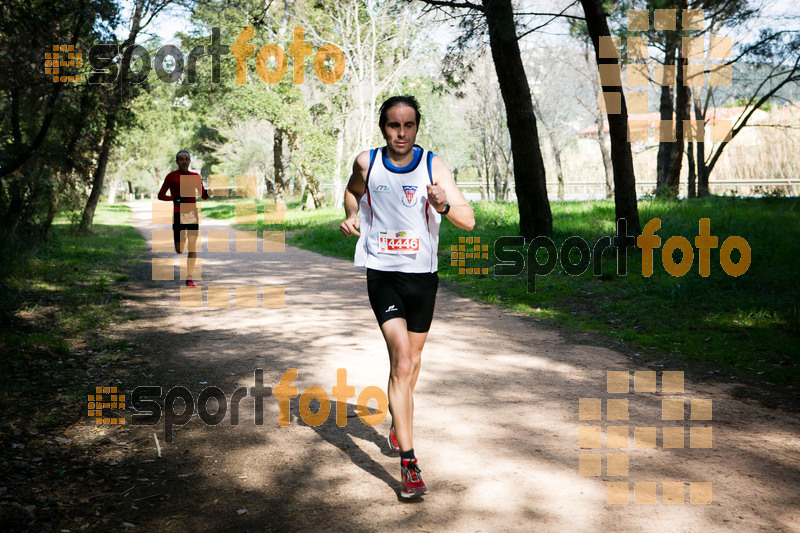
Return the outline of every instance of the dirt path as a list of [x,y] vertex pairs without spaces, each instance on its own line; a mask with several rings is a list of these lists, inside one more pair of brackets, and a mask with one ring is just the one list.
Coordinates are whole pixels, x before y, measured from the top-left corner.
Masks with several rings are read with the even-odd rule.
[[[399,459],[388,451],[385,439],[390,419],[370,428],[355,416],[356,398],[349,398],[347,427],[335,425],[335,403],[327,422],[316,428],[304,424],[294,399],[290,426],[279,427],[277,398],[264,400],[264,425],[253,425],[253,398],[241,400],[239,426],[230,426],[230,411],[219,426],[206,426],[196,415],[166,444],[163,421],[156,427],[164,456],[157,460],[152,427],[132,426],[112,431],[133,444],[118,459],[142,472],[130,494],[131,522],[139,530],[254,531],[282,530],[417,531],[800,531],[800,425],[797,416],[732,399],[726,386],[686,381],[684,394],[633,392],[633,371],[648,371],[611,347],[614,342],[575,336],[545,322],[508,315],[500,310],[466,300],[441,287],[416,393],[415,447],[431,495],[410,504],[399,499]],[[385,348],[367,300],[364,274],[350,263],[287,246],[285,253],[202,253],[202,285],[285,285],[285,309],[187,309],[178,306],[179,282],[149,281],[149,266],[143,267],[140,287],[131,304],[142,317],[131,326],[157,371],[150,384],[168,388],[183,385],[196,396],[208,385],[217,385],[230,397],[236,387],[253,387],[255,368],[263,368],[265,386],[275,387],[286,370],[297,368],[299,393],[315,384],[331,394],[339,368],[347,368],[347,381],[359,393],[370,384],[384,388],[389,371]],[[609,426],[630,427],[630,449],[580,449],[578,428],[593,426]],[[603,475],[607,473],[607,453],[629,455],[628,477],[579,476],[579,454],[601,454]],[[630,371],[630,394],[606,393],[607,370]],[[686,426],[685,449],[663,449],[661,426]],[[663,398],[686,399],[685,421],[661,421]],[[602,398],[603,420],[579,421],[579,398]],[[658,449],[633,448],[634,427],[657,427]],[[606,481],[629,482],[629,504],[607,504]],[[707,505],[690,503],[689,482],[712,482],[713,502]],[[606,421],[606,399],[628,398],[629,420]],[[685,482],[685,504],[662,504],[663,482]],[[713,421],[690,421],[690,399],[713,400]],[[634,482],[655,482],[657,504],[634,504]],[[689,427],[712,427],[713,448],[690,448]],[[133,203],[133,223],[150,241],[149,203]],[[202,230],[229,228],[223,223],[206,220]],[[639,497],[646,496],[647,485],[640,485]]]

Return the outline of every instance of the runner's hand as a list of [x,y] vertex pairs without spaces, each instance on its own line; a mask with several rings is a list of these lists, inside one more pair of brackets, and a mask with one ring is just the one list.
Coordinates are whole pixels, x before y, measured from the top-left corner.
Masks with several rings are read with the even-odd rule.
[[348,237],[352,235],[360,236],[360,234],[357,230],[360,226],[360,217],[356,216],[355,217],[351,217],[342,222],[340,226],[340,231],[344,237]]
[[446,191],[440,186],[427,184],[427,192],[428,200],[431,205],[437,212],[443,209],[447,200]]

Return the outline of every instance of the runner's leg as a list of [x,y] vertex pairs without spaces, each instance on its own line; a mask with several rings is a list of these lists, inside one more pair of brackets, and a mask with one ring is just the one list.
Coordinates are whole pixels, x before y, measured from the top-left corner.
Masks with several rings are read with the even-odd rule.
[[[414,391],[421,366],[421,354],[428,335],[428,332],[421,333],[409,331],[408,334],[411,354],[414,365],[414,373],[411,382],[411,390]],[[412,400],[412,409],[413,407],[413,398]]]
[[175,249],[176,253],[181,254],[183,251],[183,247],[186,236],[186,230],[174,230],[174,239]]
[[411,382],[411,394],[412,434],[413,436],[413,421],[414,405],[413,394],[420,371],[421,365],[421,355],[425,342],[427,338],[428,332],[421,333],[408,331],[410,349],[414,371]]
[[187,230],[188,246],[187,271],[187,279],[192,279],[197,257],[196,249],[199,230]]
[[[390,361],[390,375],[388,385],[388,397],[391,408],[393,423],[401,451],[407,451],[413,449],[413,411],[412,380],[418,373],[418,368],[415,368],[415,359],[412,355],[411,345],[405,319],[401,318],[394,318],[382,323],[381,330],[387,345]],[[419,359],[417,356],[416,361],[418,366]]]

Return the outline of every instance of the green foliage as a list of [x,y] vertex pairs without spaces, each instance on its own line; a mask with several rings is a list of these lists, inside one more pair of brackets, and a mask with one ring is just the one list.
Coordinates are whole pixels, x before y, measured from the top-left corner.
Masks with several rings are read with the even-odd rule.
[[[272,155],[272,130],[280,130],[288,142],[290,152],[285,153],[284,157],[290,156],[292,167],[318,189],[318,184],[330,175],[335,151],[332,110],[327,102],[312,94],[308,86],[318,84],[311,59],[306,59],[303,86],[294,83],[293,65],[287,51],[288,69],[280,83],[269,85],[258,76],[253,55],[247,58],[247,81],[243,85],[235,82],[235,60],[231,54],[222,55],[220,83],[213,83],[210,61],[198,61],[198,84],[181,83],[177,93],[190,100],[191,112],[199,118],[195,125],[193,149],[204,156],[204,172],[234,174],[238,168],[247,173],[271,174],[273,165],[267,164]],[[257,53],[264,44],[277,43],[286,51],[293,38],[293,21],[283,19],[288,15],[296,15],[305,6],[280,2],[271,3],[265,8],[262,3],[246,1],[223,11],[199,4],[193,12],[192,20],[206,28],[215,27],[220,28],[221,42],[228,43],[235,41],[242,29],[249,25],[255,27],[255,35],[250,41]],[[183,47],[188,48],[209,42],[208,31],[201,34],[182,35]],[[233,136],[234,132],[242,133],[244,124],[250,124],[260,132],[271,132],[267,138],[251,139]],[[308,32],[305,39],[309,42]]]
[[[195,118],[176,95],[176,89],[171,85],[155,82],[144,92],[132,100],[129,105],[131,120],[119,128],[109,166],[109,180],[122,178],[125,182],[130,181],[136,194],[159,188],[165,175],[175,168],[175,154],[189,145],[193,130],[197,127]],[[192,153],[192,167],[202,164],[202,156]]]
[[[54,44],[73,43],[77,50],[88,50],[94,43],[108,41],[110,31],[118,22],[118,4],[109,0],[83,0],[68,3],[39,0],[30,2],[13,1],[0,4],[0,69],[4,74],[0,79],[0,224],[0,245],[4,250],[3,259],[13,262],[34,251],[41,240],[47,236],[45,223],[54,200],[61,199],[68,205],[82,195],[87,179],[87,169],[92,163],[94,149],[101,132],[106,87],[81,84],[54,82],[43,70],[45,53],[51,52]],[[77,70],[85,75],[88,69]]]
[[[751,101],[751,98],[745,97],[735,98],[729,105],[722,106],[725,107],[742,107],[752,105],[756,102]],[[773,108],[773,104],[769,99],[762,104],[757,108],[767,112],[771,112]]]

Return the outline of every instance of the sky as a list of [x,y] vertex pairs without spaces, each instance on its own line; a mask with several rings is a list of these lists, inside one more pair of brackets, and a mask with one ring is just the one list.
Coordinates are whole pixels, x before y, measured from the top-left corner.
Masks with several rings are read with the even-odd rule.
[[[188,16],[185,10],[179,10],[175,8],[169,9],[169,8],[164,11],[146,28],[145,32],[148,36],[157,35],[167,42],[171,40],[176,32],[187,30],[187,22]],[[124,39],[128,36],[130,25],[130,18],[133,4],[133,0],[125,0],[121,3],[123,7],[121,15],[122,24],[120,24],[116,31],[117,38]]]
[[[764,18],[769,21],[769,25],[774,28],[796,29],[800,23],[800,8],[795,0],[762,0],[764,7]],[[158,35],[165,43],[171,41],[177,31],[185,31],[189,29],[187,22],[189,16],[186,9],[173,7],[164,10],[144,32],[148,35]],[[118,27],[117,32],[118,37],[125,38],[128,32],[130,15],[133,4],[133,0],[124,0],[122,17],[123,23]],[[535,9],[542,11],[552,11],[556,9],[552,7],[553,2],[539,2],[535,1],[527,3],[525,10]],[[443,46],[446,46],[452,38],[452,31],[445,29],[432,37]],[[786,17],[795,18],[787,21]],[[558,28],[552,28],[558,33]],[[570,11],[575,12],[576,8]]]

